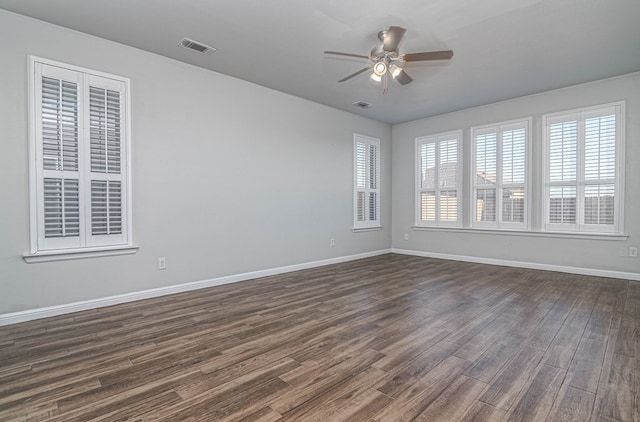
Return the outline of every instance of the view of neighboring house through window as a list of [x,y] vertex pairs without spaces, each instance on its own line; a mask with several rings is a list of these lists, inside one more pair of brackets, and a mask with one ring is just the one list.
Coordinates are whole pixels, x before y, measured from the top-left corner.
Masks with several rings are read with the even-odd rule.
[[472,217],[472,227],[527,230],[528,226],[528,214],[527,210],[528,196],[527,190],[528,178],[528,150],[531,121],[527,120],[509,122],[480,127],[471,128],[473,177],[472,186],[473,194]]
[[616,233],[621,231],[620,223],[621,203],[622,197],[621,186],[623,155],[622,120],[624,103],[618,103],[609,105],[543,116],[545,159],[545,229],[549,231],[564,231]]
[[461,202],[460,198],[461,188],[461,161],[462,157],[461,150],[462,131],[457,131],[441,134],[416,138],[416,155],[417,159],[416,168],[416,226],[461,226]]
[[380,226],[380,189],[379,185],[380,173],[380,140],[378,139],[354,133],[354,228],[368,228]]

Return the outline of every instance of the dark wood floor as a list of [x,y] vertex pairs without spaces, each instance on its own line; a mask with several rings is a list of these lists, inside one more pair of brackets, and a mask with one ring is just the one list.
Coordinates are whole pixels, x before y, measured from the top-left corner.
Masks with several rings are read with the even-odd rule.
[[503,421],[640,421],[640,283],[628,281],[393,255],[384,256],[14,325],[0,328],[0,421],[173,420],[320,421]]

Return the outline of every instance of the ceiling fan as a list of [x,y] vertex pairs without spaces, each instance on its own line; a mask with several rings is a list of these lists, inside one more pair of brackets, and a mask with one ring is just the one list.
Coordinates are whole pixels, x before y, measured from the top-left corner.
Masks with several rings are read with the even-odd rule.
[[399,54],[398,47],[407,29],[397,26],[390,26],[388,30],[383,30],[378,33],[378,37],[382,44],[378,45],[373,48],[368,56],[364,55],[332,51],[324,51],[325,54],[360,58],[370,60],[371,64],[345,77],[338,81],[340,83],[351,79],[371,69],[370,78],[377,82],[384,82],[383,94],[387,92],[387,75],[402,85],[410,84],[413,80],[402,68],[408,63],[420,61],[447,60],[451,59],[453,55],[453,50],[447,50],[415,53]]

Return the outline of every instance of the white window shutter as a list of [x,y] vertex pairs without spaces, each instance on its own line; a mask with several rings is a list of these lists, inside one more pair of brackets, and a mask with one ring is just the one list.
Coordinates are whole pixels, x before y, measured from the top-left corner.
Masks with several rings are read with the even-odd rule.
[[90,199],[89,243],[93,245],[100,245],[116,243],[126,243],[123,219],[125,215],[124,210],[122,161],[123,157],[122,140],[122,96],[123,90],[120,83],[109,79],[97,77],[92,75],[89,79],[89,104],[88,123],[89,133],[90,191],[88,195]]
[[496,210],[497,203],[496,199],[497,191],[496,184],[498,180],[497,167],[498,154],[497,139],[497,132],[492,132],[476,135],[474,140],[475,144],[475,184],[479,187],[475,191],[475,221],[490,222],[496,222],[497,215]]
[[510,223],[525,223],[525,203],[526,161],[526,128],[516,128],[518,129],[504,130],[502,133],[502,170],[501,174],[502,182],[502,195],[501,222]]
[[31,196],[32,253],[56,250],[62,251],[107,246],[129,245],[131,228],[129,224],[130,206],[128,202],[129,180],[127,125],[128,111],[128,80],[35,57],[30,57],[31,78],[30,149],[33,159],[30,166]]
[[81,79],[75,72],[41,64],[34,67],[35,111],[35,148],[38,159],[36,163],[36,201],[40,204],[37,208],[37,249],[52,249],[73,248],[81,245],[81,197],[79,184],[80,176],[80,128],[82,116]]
[[528,229],[528,149],[531,119],[498,123],[493,125],[472,128],[473,161],[474,171],[472,185],[474,202],[472,210],[472,226],[480,228],[490,228],[520,230]]
[[380,162],[380,141],[377,139],[364,136],[365,135],[354,134],[354,228],[378,227],[380,224],[380,191],[379,186]]
[[549,173],[549,181],[554,184],[549,189],[549,210],[548,214],[550,223],[565,224],[577,224],[577,204],[576,200],[577,190],[578,126],[578,121],[571,119],[549,125],[548,163]]
[[460,148],[462,136],[461,131],[447,133],[416,138],[416,153],[417,157],[416,176],[416,187],[417,191],[416,202],[417,206],[416,213],[416,226],[461,226],[460,201],[460,177],[461,166],[459,160],[461,160]]
[[584,208],[584,225],[613,225],[615,221],[615,203],[616,147],[616,115],[612,114],[585,119],[585,130],[584,177],[585,181]]
[[621,193],[623,133],[621,123],[624,113],[624,102],[543,116],[545,131],[544,135],[545,151],[545,230],[551,231],[617,233],[621,232]]
[[44,202],[44,238],[78,237],[80,235],[79,188],[77,179],[48,178],[44,178],[43,186]]

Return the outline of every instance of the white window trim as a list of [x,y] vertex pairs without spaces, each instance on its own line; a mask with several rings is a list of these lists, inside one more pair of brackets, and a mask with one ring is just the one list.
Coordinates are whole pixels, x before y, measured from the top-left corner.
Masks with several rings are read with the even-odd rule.
[[549,232],[531,231],[495,229],[462,228],[438,227],[412,226],[412,230],[421,231],[446,232],[451,233],[464,233],[486,235],[493,235],[527,237],[561,238],[568,239],[586,239],[612,241],[625,241],[629,239],[629,234],[604,234],[600,233],[560,232]]
[[[625,134],[626,128],[625,119],[626,113],[625,109],[626,105],[625,101],[619,101],[610,103],[546,114],[542,115],[542,192],[544,199],[541,203],[542,231],[548,233],[598,235],[614,235],[625,236],[624,231],[624,202],[625,188],[624,184],[625,176]],[[584,114],[602,111],[609,108],[614,109],[616,116],[616,166],[615,185],[618,190],[614,199],[614,224],[607,230],[607,226],[579,224],[578,215],[576,224],[567,224],[549,223],[549,159],[548,155],[549,143],[549,126],[552,120],[560,120],[564,117],[574,114],[579,116],[580,121],[584,120]],[[582,136],[582,124],[578,129],[578,157],[577,188],[584,187],[584,176],[581,169],[584,164],[584,148]],[[577,193],[576,203],[579,204],[581,195]]]
[[[28,55],[28,123],[29,183],[30,233],[30,252],[22,255],[26,262],[36,262],[56,260],[56,256],[60,259],[69,259],[108,255],[127,253],[135,253],[138,247],[133,245],[132,192],[131,147],[131,113],[130,82],[129,78],[114,75],[99,71],[35,56]],[[39,63],[85,74],[115,80],[125,85],[121,115],[125,118],[120,131],[125,141],[121,151],[123,156],[121,166],[126,188],[126,195],[123,199],[123,234],[127,241],[123,244],[60,249],[39,250],[39,233],[38,228],[40,224],[38,213],[38,187],[40,175],[37,166],[38,139],[36,137],[37,114],[36,93],[36,63]]]
[[[381,228],[381,197],[380,193],[381,189],[380,170],[381,165],[380,161],[381,153],[380,144],[380,139],[364,135],[358,133],[354,133],[353,138],[353,227],[353,231],[368,231],[371,229],[376,229]],[[364,192],[373,192],[377,193],[376,198],[376,205],[377,209],[376,220],[358,221],[357,214],[357,202],[358,198],[357,177],[357,143],[359,142],[376,146],[376,167],[377,189],[365,188]]]
[[[414,222],[416,227],[440,227],[461,228],[463,224],[462,218],[463,186],[463,130],[457,130],[419,137],[415,138],[414,181],[415,186],[414,195]],[[422,191],[420,177],[420,145],[424,143],[434,143],[436,146],[436,165],[439,169],[438,159],[439,155],[439,145],[445,138],[450,139],[454,137],[457,139],[457,159],[456,176],[457,218],[456,222],[450,221],[441,221],[439,217],[439,193],[441,189],[438,185],[433,189],[436,193],[436,220],[432,222],[420,220],[420,197]]]
[[[531,170],[532,156],[532,117],[523,118],[500,122],[479,126],[470,127],[470,139],[471,149],[469,180],[470,191],[468,196],[471,221],[470,229],[486,230],[530,231],[531,227],[531,220],[530,215],[531,203],[530,199],[532,190]],[[502,144],[501,133],[506,130],[524,126],[526,130],[525,149],[525,179],[524,188],[525,192],[524,207],[524,223],[502,222],[502,198],[501,193],[504,186],[502,182]],[[476,152],[475,136],[477,132],[487,131],[493,128],[497,129],[498,134],[497,145],[497,169],[499,183],[496,183],[496,222],[477,221],[475,200]]]

